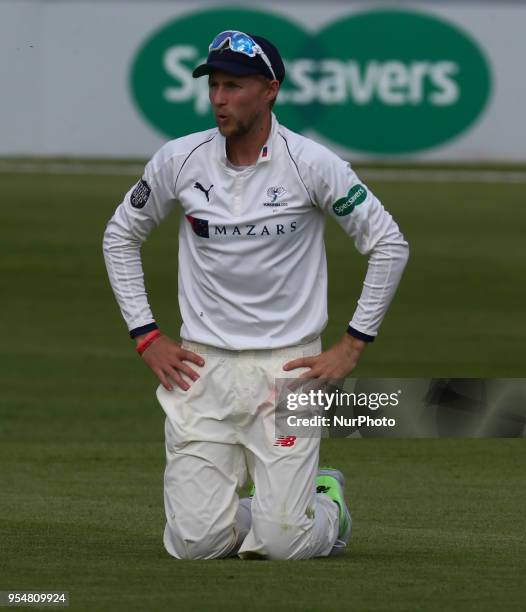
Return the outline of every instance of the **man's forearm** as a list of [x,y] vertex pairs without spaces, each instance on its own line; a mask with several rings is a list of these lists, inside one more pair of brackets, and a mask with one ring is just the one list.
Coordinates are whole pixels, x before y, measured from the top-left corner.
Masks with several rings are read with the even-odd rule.
[[[144,276],[140,253],[140,241],[128,237],[121,230],[113,218],[109,223],[104,234],[103,249],[109,280],[123,316],[130,330],[150,325],[154,319],[147,298],[144,282]],[[145,329],[146,334],[151,329]]]
[[355,330],[370,336],[376,336],[398,286],[408,259],[409,251],[407,243],[401,236],[398,241],[381,244],[375,249],[370,257],[361,295],[357,307],[350,324]]

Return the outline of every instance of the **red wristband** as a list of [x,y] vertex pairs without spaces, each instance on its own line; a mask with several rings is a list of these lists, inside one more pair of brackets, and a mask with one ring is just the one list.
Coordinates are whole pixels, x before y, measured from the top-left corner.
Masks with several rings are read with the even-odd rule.
[[147,348],[161,336],[161,333],[159,329],[155,329],[147,334],[136,347],[136,350],[139,355],[142,355]]

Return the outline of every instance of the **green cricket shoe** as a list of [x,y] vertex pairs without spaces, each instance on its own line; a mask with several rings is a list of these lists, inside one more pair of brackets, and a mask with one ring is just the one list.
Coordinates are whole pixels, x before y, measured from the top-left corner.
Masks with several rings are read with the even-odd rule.
[[339,507],[339,531],[338,536],[330,553],[330,556],[342,554],[345,550],[351,537],[352,525],[351,515],[344,498],[344,477],[341,471],[328,467],[323,467],[319,469],[316,479],[316,493],[326,495],[334,501]]

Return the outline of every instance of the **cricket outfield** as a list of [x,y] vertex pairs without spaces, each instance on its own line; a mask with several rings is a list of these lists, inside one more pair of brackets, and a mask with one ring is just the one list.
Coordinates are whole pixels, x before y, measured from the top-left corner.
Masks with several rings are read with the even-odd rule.
[[[71,610],[345,610],[523,610],[525,597],[526,524],[525,455],[524,439],[460,440],[332,439],[322,441],[321,463],[339,466],[346,476],[354,529],[350,549],[344,557],[300,562],[243,562],[238,560],[176,562],[162,548],[163,414],[154,397],[155,380],[134,352],[107,281],[101,251],[102,232],[116,205],[137,177],[99,172],[95,164],[92,173],[3,173],[1,214],[4,335],[1,372],[0,443],[0,590],[68,590]],[[375,343],[366,350],[357,377],[526,377],[525,270],[526,184],[475,180],[431,182],[368,178],[362,177],[395,217],[411,245],[411,257],[402,284]],[[343,333],[359,293],[366,263],[335,223],[327,223],[330,320],[323,339],[327,346]],[[144,266],[152,306],[165,333],[178,335],[175,214],[144,245]]]

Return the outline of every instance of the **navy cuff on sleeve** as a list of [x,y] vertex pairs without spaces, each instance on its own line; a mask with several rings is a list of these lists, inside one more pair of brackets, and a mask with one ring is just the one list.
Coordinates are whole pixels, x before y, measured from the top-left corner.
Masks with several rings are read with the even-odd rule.
[[369,343],[374,341],[375,337],[370,335],[365,334],[355,329],[351,326],[349,325],[347,329],[347,333],[352,336],[365,342],[369,342]]
[[132,329],[129,333],[130,337],[133,339],[138,336],[145,334],[152,331],[156,329],[158,329],[158,325],[154,322],[137,328]]

